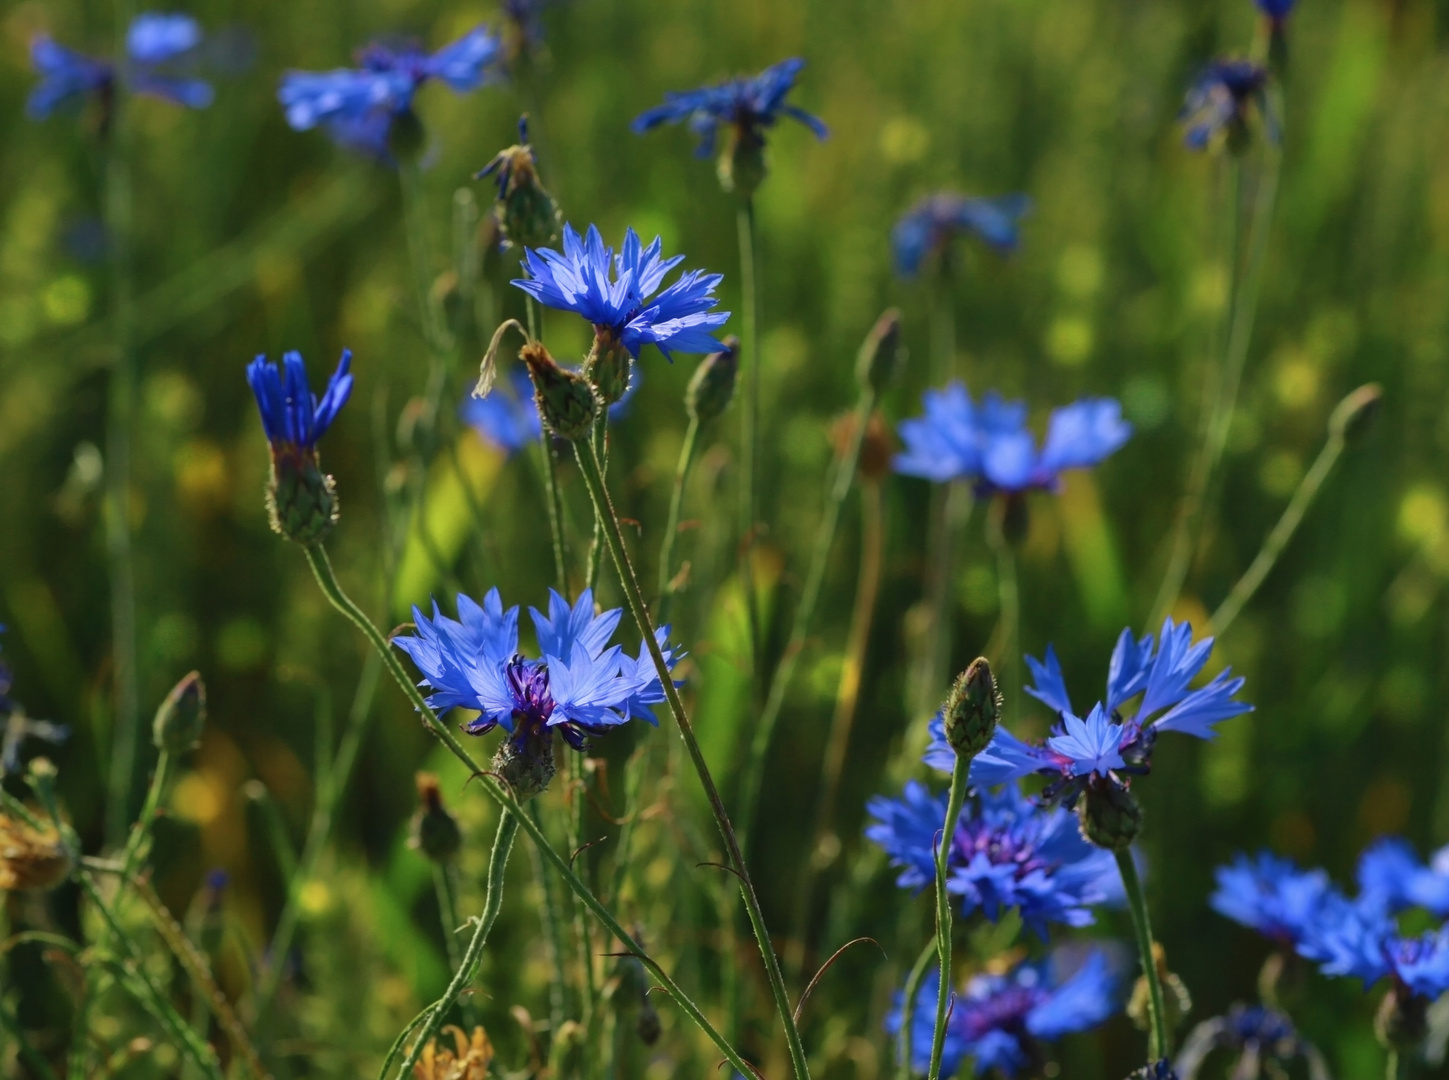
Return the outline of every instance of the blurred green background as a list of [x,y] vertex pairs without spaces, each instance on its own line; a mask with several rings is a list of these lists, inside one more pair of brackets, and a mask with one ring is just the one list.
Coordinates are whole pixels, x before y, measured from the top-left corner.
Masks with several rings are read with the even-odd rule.
[[[440,274],[458,243],[449,215],[461,190],[487,208],[492,188],[470,181],[530,110],[542,174],[568,219],[616,242],[627,224],[724,277],[725,306],[740,311],[733,206],[681,128],[635,138],[628,121],[664,94],[798,54],[809,60],[793,100],[828,122],[828,142],[787,121],[770,137],[772,171],[758,198],[763,280],[764,517],[777,656],[822,505],[830,423],[854,402],[853,353],[880,309],[900,305],[911,359],[883,408],[890,421],[918,412],[929,352],[925,287],[892,276],[888,230],[915,198],[934,189],[1030,193],[1036,206],[1014,257],[970,251],[954,292],[961,376],[1031,402],[1034,417],[1081,394],[1119,396],[1137,434],[1117,456],[1055,497],[1035,496],[1020,565],[1023,650],[1056,646],[1077,696],[1093,692],[1121,626],[1144,630],[1201,413],[1209,333],[1224,305],[1227,268],[1212,257],[1219,161],[1183,150],[1173,121],[1187,79],[1211,55],[1245,50],[1258,17],[1247,0],[569,1],[545,12],[546,51],[512,84],[458,97],[435,85],[417,103],[434,147],[425,179]],[[356,393],[323,449],[344,510],[330,547],[345,584],[389,627],[430,596],[500,585],[506,603],[542,604],[551,573],[543,504],[528,459],[505,460],[446,415],[442,437],[457,444],[420,476],[403,417],[427,378],[394,174],[286,127],[274,96],[282,69],[339,67],[374,35],[412,34],[435,48],[496,13],[489,5],[393,0],[252,4],[189,3],[206,27],[249,30],[257,57],[202,113],[136,102],[136,266],[142,386],[134,497],[143,714],[191,667],[207,678],[212,719],[162,826],[157,886],[180,912],[213,866],[233,873],[225,907],[242,950],[260,951],[283,901],[283,880],[244,785],[265,783],[297,844],[310,814],[318,714],[351,708],[365,648],[316,591],[300,552],[269,532],[261,499],[268,456],[242,370],[254,353],[301,349],[318,380],[344,345],[355,350]],[[1266,945],[1207,909],[1213,865],[1263,844],[1349,879],[1358,850],[1379,833],[1405,833],[1423,852],[1449,839],[1444,727],[1449,498],[1445,488],[1449,257],[1449,8],[1429,0],[1306,0],[1292,18],[1282,184],[1255,334],[1207,540],[1177,611],[1203,622],[1245,568],[1322,443],[1329,410],[1352,387],[1377,379],[1387,395],[1376,433],[1346,455],[1286,555],[1215,654],[1245,676],[1256,709],[1211,744],[1166,739],[1143,793],[1154,926],[1204,1018],[1251,994]],[[26,121],[27,40],[41,29],[76,47],[101,49],[112,33],[109,5],[58,0],[6,5],[0,19],[0,605],[19,700],[76,732],[57,756],[67,806],[88,844],[100,844],[110,732],[109,594],[99,495],[110,344],[108,272],[96,249],[103,174],[97,133],[85,116]],[[416,768],[436,767],[468,832],[463,910],[476,911],[493,809],[442,760],[394,687],[383,684],[323,877],[308,894],[290,1019],[298,1069],[318,1076],[372,1070],[402,1023],[443,986],[445,964],[427,864],[404,844]],[[810,955],[821,958],[856,933],[878,937],[891,958],[861,947],[834,968],[809,1007],[807,1037],[828,1076],[878,1077],[890,1066],[880,1025],[890,991],[926,936],[926,911],[860,841],[864,800],[915,773],[921,718],[911,715],[909,610],[922,598],[926,485],[887,478],[883,584],[840,801],[843,851],[816,892]],[[687,768],[674,777],[670,732],[638,728],[597,751],[613,771],[589,824],[613,837],[627,750],[652,740],[646,817],[620,911],[712,1003],[719,977],[710,826]],[[771,754],[754,858],[768,918],[783,935],[791,919],[854,590],[860,528],[851,499],[813,636]],[[676,620],[703,739],[728,795],[748,733],[731,550],[736,417],[711,429],[685,514],[704,523],[682,542],[696,577]],[[685,419],[680,401],[695,360],[649,354],[634,412],[614,429],[612,481],[650,579]],[[547,1013],[535,878],[520,851],[484,978],[483,1016],[511,1069],[528,1059],[513,1007]],[[1316,977],[1299,1019],[1348,1078],[1379,1068],[1364,997]],[[954,671],[983,648],[997,617],[997,583],[977,511],[951,581]],[[1064,1075],[1116,1077],[1135,1064],[1140,1036],[1120,1020],[1063,1044]],[[665,1039],[638,1063],[648,1076],[710,1075],[713,1059],[662,1001]],[[450,394],[462,395],[491,328],[466,311]],[[497,315],[522,315],[510,260],[489,249],[484,266]],[[414,525],[395,548],[383,522],[423,483],[427,544]],[[546,336],[560,359],[583,353],[586,327],[573,316],[549,315]],[[768,997],[757,992],[745,1044],[765,1055]],[[579,534],[588,523],[581,483],[564,475]],[[21,1003],[38,1028],[57,1004],[38,992]],[[460,496],[466,482],[483,507],[483,531]],[[1016,717],[1041,727],[1043,709],[1019,700]],[[1126,920],[1108,915],[1102,929],[1127,940]],[[546,798],[546,814],[562,815],[561,783]],[[606,567],[603,600],[621,602]]]

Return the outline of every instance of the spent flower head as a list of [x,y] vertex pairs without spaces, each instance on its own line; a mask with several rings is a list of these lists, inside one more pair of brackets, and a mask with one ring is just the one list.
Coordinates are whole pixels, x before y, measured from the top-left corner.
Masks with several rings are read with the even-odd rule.
[[[1010,910],[1018,911],[1024,924],[1044,940],[1050,923],[1079,927],[1094,923],[1093,906],[1119,903],[1122,897],[1117,867],[1111,856],[1083,840],[1070,813],[1060,808],[1040,807],[1011,782],[996,793],[982,790],[966,802],[947,847],[947,893],[959,900],[963,917],[979,911],[989,920],[998,921]],[[949,798],[947,792],[933,797],[924,785],[910,780],[899,798],[874,797],[866,807],[875,821],[864,832],[901,869],[897,885],[919,891],[936,879],[935,855]]]
[[1253,61],[1242,59],[1218,59],[1209,64],[1190,84],[1178,119],[1183,128],[1183,143],[1190,149],[1203,150],[1224,142],[1230,151],[1239,152],[1247,146],[1250,138],[1249,125],[1256,109],[1262,113],[1270,140],[1277,141],[1277,126],[1267,93],[1270,76],[1267,68]]
[[538,174],[536,160],[528,138],[527,115],[519,119],[519,143],[501,150],[474,178],[495,178],[497,194],[494,213],[499,224],[500,248],[507,249],[514,246],[541,248],[557,241],[562,216],[556,202],[543,186]]
[[961,382],[952,382],[943,390],[927,390],[923,396],[924,415],[904,421],[897,428],[906,449],[893,460],[895,472],[939,482],[971,481],[980,494],[1059,490],[1061,474],[1068,469],[1093,467],[1119,449],[1131,435],[1132,426],[1122,419],[1119,402],[1109,398],[1086,398],[1051,412],[1046,440],[1040,448],[1027,425],[1027,408],[1024,402],[1008,402],[992,391],[977,405]]
[[[956,1075],[967,1058],[973,1059],[975,1076],[993,1071],[1012,1079],[1042,1057],[1040,1044],[1095,1027],[1118,1011],[1118,977],[1105,952],[1091,947],[1084,954],[1060,949],[1044,960],[1021,962],[1001,973],[986,972],[972,976],[961,993],[952,995],[940,1072],[942,1078]],[[912,1014],[911,1049],[914,1069],[925,1074],[929,1065],[940,982],[938,969],[923,979]],[[898,1034],[902,1023],[899,1003],[887,1020],[888,1031]]]
[[321,126],[340,145],[382,160],[391,160],[400,152],[415,154],[421,149],[420,129],[412,108],[417,90],[430,81],[440,81],[459,95],[501,78],[501,41],[487,26],[479,26],[437,52],[427,53],[415,44],[396,46],[374,43],[362,51],[357,68],[342,68],[324,72],[290,71],[283,75],[277,94],[289,125],[299,132]]
[[929,258],[946,258],[951,242],[958,236],[973,236],[1000,253],[1008,254],[1018,247],[1020,220],[1032,209],[1029,196],[1018,193],[994,197],[970,197],[949,193],[936,193],[923,198],[898,220],[892,231],[891,240],[897,272],[903,277],[914,278]]
[[353,384],[350,350],[345,349],[321,399],[312,395],[303,358],[295,351],[283,355],[281,369],[261,354],[248,366],[247,377],[256,400],[272,457],[267,499],[270,523],[275,532],[306,545],[320,541],[329,532],[338,515],[334,480],[319,469],[316,446],[349,398]]
[[203,37],[199,23],[188,15],[144,12],[133,20],[127,31],[124,63],[119,78],[114,61],[89,57],[54,41],[44,33],[31,40],[30,59],[40,80],[27,99],[26,114],[33,120],[43,119],[61,107],[92,96],[109,97],[120,84],[135,92],[161,98],[190,108],[202,108],[210,104],[214,95],[209,83],[191,74]]

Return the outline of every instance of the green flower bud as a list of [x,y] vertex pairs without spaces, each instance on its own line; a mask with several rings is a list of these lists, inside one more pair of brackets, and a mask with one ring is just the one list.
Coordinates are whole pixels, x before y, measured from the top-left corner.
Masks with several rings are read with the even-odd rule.
[[596,328],[594,343],[583,365],[584,373],[606,408],[623,398],[628,389],[632,360],[628,352],[608,328]]
[[420,805],[412,818],[409,845],[436,863],[452,859],[462,847],[462,834],[456,820],[443,805],[438,779],[435,775],[421,771],[415,776]]
[[535,389],[535,401],[546,427],[560,438],[575,441],[587,437],[599,408],[595,392],[586,378],[560,367],[540,342],[530,342],[521,349],[519,355],[527,367]]
[[1383,388],[1375,382],[1357,388],[1345,397],[1334,409],[1330,416],[1328,427],[1331,436],[1352,443],[1361,439],[1369,430],[1378,414],[1383,398]]
[[897,369],[900,353],[900,311],[892,307],[881,315],[863,342],[858,353],[856,367],[856,377],[862,388],[868,388],[878,397],[888,387]]
[[945,737],[960,759],[967,760],[976,756],[990,743],[997,726],[1002,704],[989,663],[985,658],[976,658],[956,680],[942,708]]
[[724,338],[725,350],[706,355],[696,369],[686,390],[685,405],[690,417],[704,424],[722,415],[732,401],[738,370],[739,338],[733,335]]
[[737,123],[733,125],[725,147],[717,162],[717,173],[722,189],[728,193],[734,193],[745,199],[753,196],[768,173],[763,137],[749,125]]
[[521,742],[513,737],[505,737],[492,760],[492,770],[505,781],[519,802],[525,802],[544,791],[548,786],[556,772],[551,734],[547,731],[531,730],[525,733]]
[[183,754],[194,748],[199,742],[206,719],[206,695],[204,683],[198,671],[192,671],[181,679],[172,689],[157,709],[153,723],[153,743],[160,750],[173,755]]
[[324,540],[338,519],[339,512],[334,479],[320,469],[314,449],[291,445],[278,445],[273,447],[266,503],[271,529],[283,536],[305,546]]
[[1143,813],[1139,803],[1127,788],[1112,780],[1093,776],[1077,808],[1081,832],[1088,841],[1099,847],[1116,852],[1127,851],[1141,832]]
[[537,248],[552,246],[560,234],[561,215],[558,205],[539,180],[535,158],[527,137],[527,116],[519,122],[520,143],[501,150],[476,177],[496,176],[497,190],[495,213],[501,236],[501,247],[519,246]]

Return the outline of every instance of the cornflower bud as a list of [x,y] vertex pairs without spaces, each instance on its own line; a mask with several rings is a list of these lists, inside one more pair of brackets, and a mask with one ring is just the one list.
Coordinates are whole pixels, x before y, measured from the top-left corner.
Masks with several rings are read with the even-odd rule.
[[597,393],[603,405],[607,407],[622,399],[628,389],[631,370],[632,358],[610,328],[596,325],[594,343],[583,365],[584,374]]
[[1365,435],[1377,417],[1383,396],[1382,387],[1375,382],[1357,388],[1340,401],[1331,414],[1328,426],[1330,435],[1349,443],[1357,442]]
[[574,441],[587,437],[599,408],[594,389],[586,378],[560,367],[540,342],[528,342],[518,353],[527,367],[535,389],[535,399],[540,415],[548,429],[561,438]]
[[887,388],[897,369],[900,355],[900,311],[892,307],[881,315],[863,342],[857,355],[856,370],[857,379],[862,388],[869,388],[872,393],[878,396]]
[[67,879],[71,869],[71,859],[58,831],[49,824],[38,830],[21,820],[0,814],[0,891],[44,891],[54,888]]
[[462,834],[457,822],[443,804],[438,778],[431,773],[419,772],[415,777],[420,804],[412,819],[409,845],[435,863],[452,859],[462,847]]
[[180,755],[194,748],[199,742],[206,718],[206,695],[204,683],[198,671],[192,671],[181,679],[171,690],[158,708],[153,723],[153,743],[158,749],[171,754]]
[[988,660],[977,657],[956,680],[942,708],[944,730],[947,741],[960,759],[976,757],[990,743],[997,727],[1002,703]]
[[734,393],[738,369],[739,338],[733,334],[724,339],[725,350],[706,355],[695,370],[686,391],[685,404],[688,415],[702,424],[717,418],[728,408]]
[[1114,852],[1127,851],[1140,833],[1143,815],[1140,804],[1128,789],[1112,779],[1094,775],[1086,785],[1084,796],[1078,804],[1079,823],[1083,836],[1094,845]]
[[752,197],[768,173],[768,166],[765,156],[765,143],[761,132],[750,123],[737,123],[731,125],[725,147],[717,162],[717,175],[722,188],[727,193],[734,193],[743,198]]
[[505,249],[514,245],[532,248],[549,247],[558,239],[561,221],[559,206],[540,182],[535,158],[528,138],[526,114],[519,119],[519,143],[501,150],[486,167],[475,175],[475,179],[496,175],[497,195],[495,213],[501,236],[500,246]]

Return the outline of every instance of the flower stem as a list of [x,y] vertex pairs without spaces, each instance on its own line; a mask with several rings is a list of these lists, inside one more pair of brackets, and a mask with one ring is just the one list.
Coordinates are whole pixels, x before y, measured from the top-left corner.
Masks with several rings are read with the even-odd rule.
[[[568,1006],[569,977],[566,964],[562,922],[551,880],[544,873],[541,859],[535,850],[533,856],[534,868],[543,897],[543,918],[553,975],[550,981],[549,1005],[550,1032],[556,1033],[562,1028]],[[542,821],[536,799],[528,803],[528,811],[537,827],[542,831]]]
[[934,936],[925,945],[908,975],[905,985],[902,1003],[897,1080],[909,1080],[915,1074],[912,1062],[912,1042],[915,1006],[921,984],[932,960],[937,957],[937,944]]
[[822,522],[815,533],[815,542],[800,599],[795,611],[787,645],[771,678],[764,708],[755,727],[740,787],[739,808],[744,849],[748,850],[752,824],[756,815],[759,792],[771,740],[791,681],[801,655],[820,594],[844,503],[854,481],[868,421],[874,406],[874,395],[868,387],[863,389],[855,410],[850,441],[836,464],[827,494]]
[[[399,1071],[399,1078],[413,1077],[415,1066],[428,1042],[436,1033],[450,1008],[468,988],[475,976],[489,935],[501,908],[506,866],[518,828],[518,816],[506,810],[501,814],[490,857],[484,908],[477,920],[473,935],[444,994],[430,1007],[413,1044]],[[385,1080],[397,1049],[396,1045],[379,1072],[379,1080]]]
[[737,224],[742,296],[742,330],[737,373],[737,383],[740,399],[740,430],[739,535],[740,579],[744,595],[750,653],[750,680],[752,696],[757,705],[760,699],[760,629],[752,561],[756,520],[755,482],[760,374],[757,277],[754,210],[752,198],[746,197],[740,204],[737,214]]
[[1324,482],[1331,472],[1344,447],[1343,437],[1335,433],[1330,435],[1308,472],[1300,482],[1283,514],[1272,530],[1252,563],[1211,617],[1208,632],[1215,636],[1221,635],[1232,623],[1260,586],[1291,539]]
[[944,1049],[951,984],[953,915],[946,884],[949,854],[967,791],[971,759],[958,754],[953,770],[946,814],[935,854],[936,868],[934,888],[936,911],[936,948],[939,965],[939,982],[934,1030],[927,1080],[939,1080]]
[[780,966],[769,937],[759,902],[732,824],[700,748],[687,713],[655,635],[638,580],[624,546],[622,533],[599,467],[586,443],[575,443],[576,458],[604,527],[604,533],[631,613],[653,661],[675,721],[705,793],[728,853],[730,864],[737,877],[773,997],[784,1029],[797,1080],[808,1080],[808,1064],[783,979]]
[[1020,604],[1016,562],[1012,546],[1004,531],[1003,520],[1006,510],[1004,502],[998,496],[988,517],[986,532],[988,543],[996,557],[999,604],[998,627],[987,650],[988,660],[1001,671],[999,687],[1011,712],[1019,697],[1019,641]]
[[172,758],[164,748],[159,754],[157,762],[141,813],[131,830],[122,859],[122,884],[128,883],[144,856],[147,842],[170,781]]
[[1149,993],[1148,1004],[1150,1026],[1148,1054],[1148,1062],[1154,1062],[1166,1056],[1170,1053],[1163,992],[1152,947],[1153,941],[1145,898],[1140,879],[1130,850],[1114,852],[1122,880],[1141,962]]
[[[564,518],[552,437],[546,430],[539,443],[543,477],[556,581],[565,596],[569,595],[567,547],[564,531]],[[542,342],[542,319],[534,297],[528,296],[526,300],[526,312],[529,337]]]
[[[603,556],[603,525],[599,509],[595,507],[593,534],[588,552],[586,571],[586,588],[592,590],[596,589]],[[608,465],[607,438],[607,409],[601,409],[594,421],[591,436],[592,453],[600,465],[601,472],[606,476]]]
[[[510,791],[489,771],[484,769],[459,741],[450,728],[433,713],[384,637],[340,587],[324,548],[319,543],[306,547],[307,558],[322,591],[335,608],[354,624],[378,653],[386,667],[427,728],[464,765],[504,812],[516,818],[538,851],[573,892],[620,943],[658,979],[662,987],[738,1071],[746,1075],[753,1071],[735,1048],[713,1026],[698,1007],[660,965],[634,939],[573,871],[567,859],[550,844],[541,827],[527,816]],[[667,669],[656,647],[655,664]],[[674,684],[665,675],[665,685],[672,693]]]
[[668,623],[667,614],[673,591],[670,586],[673,579],[673,557],[686,487],[696,454],[700,424],[698,417],[692,416],[688,425],[674,476],[669,513],[660,554],[658,577],[658,623],[663,624]]
[[432,867],[434,888],[450,971],[459,972],[462,959],[456,936],[460,925],[457,908],[456,887],[447,863],[433,862]]

